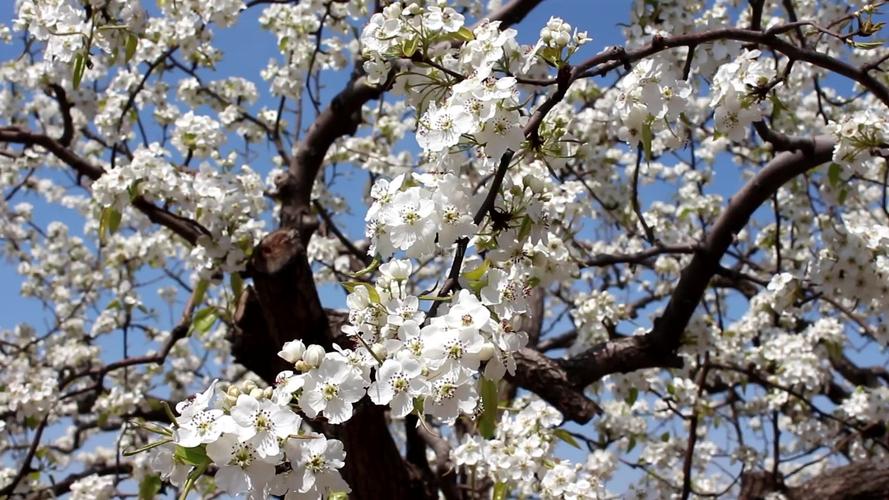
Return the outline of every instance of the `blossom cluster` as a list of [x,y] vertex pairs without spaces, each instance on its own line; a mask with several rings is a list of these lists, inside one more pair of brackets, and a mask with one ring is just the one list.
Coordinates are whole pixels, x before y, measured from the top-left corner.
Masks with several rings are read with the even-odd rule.
[[344,464],[345,453],[341,441],[326,439],[323,435],[305,431],[301,417],[289,408],[290,392],[246,386],[244,392],[234,385],[217,397],[215,381],[206,391],[176,405],[177,417],[170,437],[153,445],[152,465],[161,473],[162,477],[178,487],[185,487],[196,470],[200,476],[211,461],[218,467],[215,477],[216,483],[221,490],[234,495],[249,493],[254,496],[284,495],[288,498],[321,498],[337,492],[348,493],[349,489],[338,471]]
[[521,496],[537,496],[548,499],[583,499],[606,498],[607,493],[601,484],[601,477],[609,473],[611,457],[606,453],[600,453],[585,466],[554,458],[553,453],[559,442],[566,442],[574,446],[578,445],[570,433],[558,427],[562,422],[562,414],[538,399],[517,398],[509,411],[504,412],[498,425],[496,435],[489,441],[473,435],[466,435],[461,444],[453,450],[452,454],[456,463],[470,468],[477,474],[490,479],[503,490]]
[[[258,216],[265,207],[262,192],[262,182],[256,173],[245,165],[240,172],[221,172],[204,163],[196,172],[184,169],[171,162],[162,148],[157,143],[145,148],[140,148],[135,151],[131,162],[108,171],[91,185],[94,197],[99,206],[123,213],[135,196],[142,196],[148,199],[175,200],[182,215],[189,215],[208,231],[191,251],[192,264],[206,277],[216,269],[235,273],[243,268],[246,255],[257,241],[264,225]],[[195,144],[199,141],[207,148],[212,136],[202,135],[201,130],[180,133]],[[204,121],[189,121],[188,127]]]

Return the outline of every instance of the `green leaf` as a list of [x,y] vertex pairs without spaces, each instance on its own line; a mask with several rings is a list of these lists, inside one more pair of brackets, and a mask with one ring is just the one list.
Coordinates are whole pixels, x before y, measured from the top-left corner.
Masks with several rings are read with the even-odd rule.
[[417,297],[420,300],[439,301],[444,302],[452,300],[453,296],[451,295],[441,296],[430,294],[422,295]]
[[115,233],[119,228],[122,216],[121,213],[112,207],[106,207],[101,211],[99,226],[100,240],[105,241],[106,236]]
[[239,272],[235,272],[230,275],[230,282],[235,301],[239,299],[242,294],[244,286],[243,278],[241,276]]
[[557,428],[553,430],[553,435],[562,441],[577,449],[581,448],[579,444],[574,437],[566,430],[561,428]]
[[628,443],[626,452],[628,453],[632,451],[635,447],[637,443],[635,436],[631,436]]
[[869,50],[882,47],[885,43],[885,40],[877,40],[869,42],[860,42],[851,40],[847,42],[852,46],[859,49],[865,50]]
[[112,235],[113,234],[116,233],[120,226],[122,218],[122,213],[116,210],[112,209],[108,213],[108,229]]
[[182,462],[188,464],[198,467],[209,465],[211,462],[206,453],[205,447],[203,445],[197,447],[187,448],[177,445],[173,456]]
[[413,399],[413,409],[418,415],[422,416],[424,412],[424,405],[425,399],[422,397],[417,397]]
[[641,138],[646,161],[651,161],[652,157],[652,147],[653,133],[650,122],[646,121],[643,125]]
[[207,290],[209,286],[209,280],[204,279],[200,280],[194,290],[194,306],[200,305],[203,301]]
[[139,500],[151,500],[155,498],[160,491],[163,483],[158,475],[147,475],[140,481],[139,485],[138,496]]
[[40,420],[37,416],[32,415],[25,418],[25,423],[26,427],[30,429],[34,429],[38,427]]
[[218,314],[214,308],[205,308],[194,314],[192,324],[192,329],[199,333],[205,333],[211,329],[218,319]]
[[469,41],[474,40],[474,33],[468,28],[464,26],[459,29],[454,35],[457,39],[465,41]]
[[828,180],[830,185],[834,188],[838,187],[841,181],[841,174],[842,168],[839,164],[835,163],[831,163],[828,169]]
[[402,52],[405,57],[410,58],[415,54],[418,47],[418,38],[411,38],[413,39],[402,41]]
[[525,215],[522,220],[522,222],[518,234],[517,238],[519,242],[523,242],[530,234],[533,227],[533,222],[529,216]]
[[[129,186],[128,189],[129,198],[131,203],[141,194],[139,189],[139,185],[145,180],[143,179],[138,179]],[[132,120],[135,121],[137,120]]]
[[338,491],[336,492],[331,492],[328,496],[328,500],[348,500],[348,497],[349,498],[347,493],[343,491]]
[[494,486],[492,493],[492,500],[506,500],[509,494],[508,484],[504,482],[497,482]]
[[125,62],[129,62],[134,56],[138,46],[139,39],[134,33],[129,33],[126,41],[125,50]]
[[72,83],[75,90],[79,88],[81,82],[85,71],[86,65],[86,61],[85,57],[83,53],[77,53],[74,58],[73,65]]
[[628,406],[631,406],[635,403],[638,398],[638,394],[639,394],[638,388],[634,387],[631,387],[628,395],[625,401]]
[[381,299],[378,292],[374,286],[370,283],[355,281],[350,282],[346,282],[342,283],[342,286],[347,289],[350,293],[354,292],[358,287],[363,287],[367,289],[369,297],[372,303],[377,304],[381,303]]
[[486,439],[490,439],[494,437],[496,429],[496,423],[498,400],[499,396],[498,392],[497,383],[484,377],[480,378],[480,390],[483,406],[483,412],[479,419],[479,424],[478,426],[480,434]]
[[848,194],[848,190],[844,187],[840,192],[838,198],[838,202],[840,205],[844,204],[847,198]]
[[472,281],[476,281],[481,279],[484,275],[490,266],[488,261],[484,260],[480,265],[473,269],[463,272],[462,274],[467,280]]
[[772,120],[777,120],[780,116],[783,111],[789,109],[781,102],[776,93],[772,92],[769,96],[769,98],[773,105]]
[[668,442],[670,439],[670,433],[668,432],[663,432],[665,433],[661,434],[660,439],[662,442]]

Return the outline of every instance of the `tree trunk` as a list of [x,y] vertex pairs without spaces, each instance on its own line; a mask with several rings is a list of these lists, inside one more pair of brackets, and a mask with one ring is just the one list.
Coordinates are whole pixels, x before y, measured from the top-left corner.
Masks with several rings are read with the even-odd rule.
[[[307,344],[319,344],[330,350],[344,317],[331,318],[322,307],[299,232],[293,229],[280,229],[266,236],[255,249],[248,270],[254,284],[241,295],[235,318],[235,327],[230,337],[234,359],[273,385],[279,371],[293,368],[276,355],[286,341],[301,339]],[[388,429],[384,409],[364,402],[356,405],[354,417],[342,425],[329,425],[318,419],[325,434],[343,441],[347,456],[343,476],[352,489],[350,499],[361,500],[426,498],[420,475],[405,463]]]

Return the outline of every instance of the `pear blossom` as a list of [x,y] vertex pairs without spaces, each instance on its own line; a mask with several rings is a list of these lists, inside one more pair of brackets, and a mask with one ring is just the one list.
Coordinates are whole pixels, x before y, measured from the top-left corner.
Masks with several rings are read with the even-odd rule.
[[278,441],[298,432],[301,421],[300,418],[286,407],[274,403],[268,400],[258,401],[250,395],[241,394],[238,398],[235,405],[231,410],[231,419],[240,427],[236,431],[240,440],[250,442],[261,457],[277,456],[280,451]]
[[275,475],[274,461],[278,458],[274,456],[261,456],[250,442],[243,442],[234,434],[224,434],[221,438],[207,445],[207,454],[219,467],[216,477],[216,482],[222,490],[230,494],[236,495],[251,491],[260,491]]
[[323,359],[317,369],[309,372],[306,377],[302,393],[299,399],[299,406],[309,418],[314,418],[322,412],[330,423],[335,424],[344,422],[352,416],[353,410],[353,404],[365,395],[365,383],[360,372],[352,367],[345,359],[334,353],[328,353]]
[[376,373],[376,380],[369,387],[367,391],[368,395],[375,404],[382,405],[388,404],[392,408],[393,416],[401,419],[413,410],[413,398],[421,396],[425,392],[426,384],[421,377],[422,367],[416,360],[407,357],[403,359],[386,359]]

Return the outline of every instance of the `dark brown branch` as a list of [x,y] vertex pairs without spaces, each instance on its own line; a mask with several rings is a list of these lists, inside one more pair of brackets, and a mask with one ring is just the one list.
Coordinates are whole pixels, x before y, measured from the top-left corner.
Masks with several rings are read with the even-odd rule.
[[17,473],[7,485],[0,492],[0,497],[5,498],[13,494],[18,485],[27,474],[32,471],[31,464],[39,446],[44,431],[47,426],[49,417],[51,410],[48,410],[38,425],[27,453]]
[[[0,142],[4,142],[43,147],[57,158],[75,170],[78,175],[94,180],[99,179],[104,173],[104,169],[89,162],[79,156],[60,142],[45,135],[32,133],[15,127],[0,128]],[[133,200],[133,205],[142,212],[153,222],[168,228],[193,245],[197,243],[198,238],[202,235],[210,235],[209,231],[198,223],[187,218],[176,215],[169,211],[155,205],[140,195]]]
[[645,250],[630,254],[598,254],[587,260],[581,263],[585,267],[601,267],[624,263],[629,264],[639,264],[659,255],[670,254],[692,254],[697,250],[697,245],[676,245],[674,246],[656,246]]
[[889,106],[889,89],[877,79],[868,74],[866,70],[812,49],[798,47],[778,37],[782,29],[789,29],[785,24],[766,31],[751,30],[736,28],[723,28],[707,31],[667,37],[656,35],[648,45],[631,51],[609,49],[602,52],[579,64],[572,70],[572,79],[602,75],[626,64],[637,61],[671,48],[694,46],[720,40],[730,40],[761,44],[783,54],[792,60],[803,61],[846,77],[857,82],[874,94],[880,101]]
[[582,387],[577,387],[555,360],[548,357],[533,349],[523,348],[515,356],[517,366],[515,374],[507,378],[514,383],[533,392],[562,412],[565,418],[582,424],[587,422],[595,415],[601,413],[600,407],[584,395]]
[[796,152],[781,153],[771,161],[733,197],[688,265],[683,270],[679,281],[663,313],[654,323],[653,329],[647,334],[603,343],[561,363],[576,387],[583,387],[610,373],[625,373],[643,368],[682,366],[675,354],[681,343],[682,336],[710,281],[721,269],[719,263],[737,233],[744,227],[754,211],[786,182],[810,169],[831,159],[834,144],[830,138],[818,137],[810,140],[808,147]]
[[499,20],[501,23],[501,28],[505,28],[519,22],[527,16],[536,6],[540,4],[543,0],[513,0],[486,16],[491,20]]
[[889,489],[889,466],[884,462],[875,460],[852,463],[848,465],[833,468],[815,476],[796,487],[787,487],[782,480],[775,481],[770,471],[753,471],[745,473],[742,477],[740,500],[758,500],[773,492],[779,492],[791,500],[807,500],[816,498],[822,500],[869,499],[877,500],[886,498],[886,493]]
[[59,85],[53,83],[50,87],[55,95],[63,121],[63,132],[57,141],[63,146],[68,147],[73,139],[74,133],[74,128],[71,113],[71,105],[67,98],[67,95],[64,89]]

